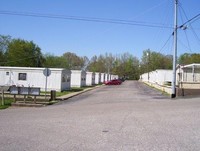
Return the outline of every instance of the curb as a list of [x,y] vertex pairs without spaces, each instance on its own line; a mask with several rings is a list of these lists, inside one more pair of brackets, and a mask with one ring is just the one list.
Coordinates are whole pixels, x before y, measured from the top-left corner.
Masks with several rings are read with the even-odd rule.
[[56,100],[58,100],[63,101],[78,95],[89,91],[93,90],[102,86],[101,84],[100,86],[96,86],[91,88],[84,89],[83,91],[77,92],[76,92],[62,96],[56,98]]
[[39,104],[27,103],[21,103],[17,102],[19,103],[11,103],[11,107],[42,107],[47,106],[43,104]]

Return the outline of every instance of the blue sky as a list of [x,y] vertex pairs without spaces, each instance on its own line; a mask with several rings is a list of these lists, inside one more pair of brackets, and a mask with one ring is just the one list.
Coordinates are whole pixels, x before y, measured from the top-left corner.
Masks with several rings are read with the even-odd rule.
[[[95,55],[108,53],[117,54],[128,52],[139,58],[142,56],[143,50],[149,49],[166,54],[172,54],[173,39],[171,35],[174,29],[169,28],[155,28],[143,26],[128,25],[104,23],[90,22],[73,20],[24,16],[16,16],[1,14],[0,12],[0,34],[5,35],[9,35],[13,38],[19,38],[27,40],[31,40],[41,48],[43,53],[50,53],[56,55],[61,55],[66,52],[73,52],[80,56],[87,56],[90,58]],[[135,21],[147,25],[160,25],[164,27],[173,26],[173,20],[174,0],[102,0],[31,0],[1,0],[0,11],[26,12],[40,14],[48,14],[70,16],[76,16],[98,18],[129,20]],[[187,31],[179,30],[178,47],[178,54],[186,53],[199,53],[200,49],[200,17],[196,21],[191,24],[193,29],[189,25]],[[200,13],[200,0],[180,0],[179,25],[183,24],[187,20],[184,14],[185,13],[189,19]]]

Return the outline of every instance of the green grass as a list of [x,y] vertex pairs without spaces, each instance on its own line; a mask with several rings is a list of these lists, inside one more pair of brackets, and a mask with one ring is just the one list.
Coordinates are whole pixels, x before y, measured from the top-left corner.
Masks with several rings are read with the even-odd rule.
[[[95,86],[85,86],[80,88],[74,87],[71,88],[71,90],[68,90],[60,92],[56,91],[56,97],[57,97],[69,94],[71,93],[83,91],[84,89],[91,88],[96,86],[98,85],[93,85]],[[45,95],[45,92],[43,91],[40,92],[41,95]],[[50,92],[46,92],[47,96],[48,95],[52,94]],[[101,85],[103,84],[98,84]]]
[[170,94],[166,92],[162,91],[162,90],[155,87],[146,83],[143,83],[146,85],[160,92],[164,95],[166,96],[170,96]]
[[54,101],[50,101],[47,105],[52,105],[56,103],[58,103],[58,101],[52,100]]
[[95,85],[93,86],[85,86],[80,88],[72,87],[71,90],[61,91],[63,92],[56,92],[56,97],[57,97],[69,94],[71,93],[83,91],[85,89],[95,87]]
[[13,99],[6,99],[5,97],[4,104],[3,106],[2,104],[2,100],[0,100],[0,110],[3,109],[5,109],[11,106],[11,104],[13,101]]
[[69,94],[75,92],[79,92],[84,90],[86,88],[71,88],[71,90],[64,91],[60,92],[56,92],[56,95],[57,97]]

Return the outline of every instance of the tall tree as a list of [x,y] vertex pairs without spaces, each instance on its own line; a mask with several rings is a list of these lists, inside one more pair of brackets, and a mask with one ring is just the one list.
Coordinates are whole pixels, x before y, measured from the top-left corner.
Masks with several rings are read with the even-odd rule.
[[43,57],[41,51],[41,49],[32,41],[27,41],[20,39],[14,39],[9,43],[7,52],[6,52],[8,63],[7,61],[7,65],[12,66],[17,66],[34,67],[41,67],[43,62]]
[[195,63],[200,63],[200,54],[195,53],[191,54],[187,53],[185,53],[181,55],[180,56],[178,60],[179,64],[183,64],[183,65]]
[[143,55],[141,61],[141,73],[149,72],[157,69],[172,69],[172,56],[170,55],[164,55],[160,53],[153,51],[152,51],[148,49],[148,50],[143,51]]
[[6,55],[5,55],[7,51],[9,43],[11,42],[11,36],[8,36],[0,35],[0,63],[1,67],[3,65],[5,65],[6,59]]
[[131,79],[138,79],[139,75],[139,60],[131,54],[127,53],[121,54],[123,55],[113,56],[112,54],[108,54],[106,53],[105,55],[101,55],[97,57],[98,56],[93,56],[90,61],[89,68],[87,68],[91,71],[96,72],[107,73],[116,74],[120,76],[121,77],[125,77]]
[[85,61],[87,60],[84,56],[83,58],[78,56],[74,53],[68,52],[67,52],[63,54],[63,56],[67,61],[69,70],[70,69],[80,70],[83,69],[85,66]]
[[99,71],[97,67],[98,60],[96,59],[98,59],[96,55],[92,57],[89,62],[88,69],[90,71],[94,72],[98,72]]
[[135,80],[139,78],[139,60],[135,57],[129,53],[125,53],[123,54],[116,60],[118,65],[114,68],[116,68],[114,73],[120,76],[121,77],[122,77]]
[[68,70],[68,64],[66,59],[62,56],[56,56],[52,54],[46,54],[44,55],[45,61],[43,66],[45,67],[52,68],[67,68]]

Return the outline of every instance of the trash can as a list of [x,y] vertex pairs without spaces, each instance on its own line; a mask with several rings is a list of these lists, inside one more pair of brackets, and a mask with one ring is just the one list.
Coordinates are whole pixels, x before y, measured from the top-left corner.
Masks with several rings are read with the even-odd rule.
[[56,98],[56,90],[51,90],[51,96],[50,100],[55,100]]

